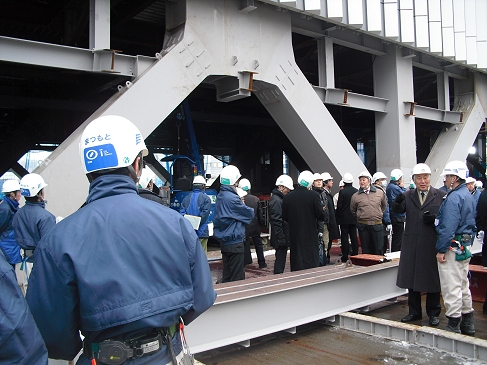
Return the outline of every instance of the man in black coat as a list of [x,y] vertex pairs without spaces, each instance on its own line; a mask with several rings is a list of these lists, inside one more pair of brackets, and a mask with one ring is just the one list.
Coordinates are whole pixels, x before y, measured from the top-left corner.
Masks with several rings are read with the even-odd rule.
[[325,258],[326,251],[325,242],[325,238],[327,245],[329,235],[327,226],[329,222],[328,200],[327,194],[323,186],[322,174],[315,173],[314,178],[312,190],[317,192],[319,195],[321,204],[324,209],[325,221],[319,220],[317,222],[319,238],[319,252],[320,266],[324,266],[327,264],[327,260]]
[[280,175],[276,181],[276,187],[272,192],[268,205],[269,213],[269,218],[271,226],[271,235],[270,239],[271,245],[275,250],[274,274],[280,274],[284,272],[286,262],[287,252],[290,245],[289,242],[289,232],[288,223],[282,219],[282,207],[284,196],[294,189],[292,178],[287,175]]
[[[336,212],[336,220],[338,225],[340,226],[341,236],[342,262],[346,262],[349,258],[350,252],[350,245],[351,243],[352,255],[358,255],[358,250],[357,227],[356,229],[357,220],[356,216],[351,213],[350,208],[351,197],[359,190],[352,186],[353,180],[353,176],[349,173],[345,173],[342,179],[344,183],[344,188],[340,190],[338,200]],[[350,243],[349,245],[349,237],[350,239]]]
[[332,246],[333,240],[340,238],[340,234],[336,220],[335,215],[335,210],[333,202],[333,197],[331,194],[331,189],[333,185],[333,177],[327,172],[322,174],[324,192],[326,193],[327,197],[327,209],[329,217],[327,226],[328,230],[328,241],[325,240],[325,245],[327,242],[327,263],[331,262],[330,261],[330,251]]
[[291,271],[295,271],[318,267],[319,265],[319,248],[317,220],[324,220],[324,212],[317,192],[310,190],[314,179],[313,174],[309,171],[303,171],[298,178],[299,186],[292,192],[286,195],[283,200],[282,211],[282,218],[289,223]]
[[426,291],[426,312],[429,317],[429,324],[436,327],[439,323],[438,317],[441,311],[440,300],[440,293],[441,289],[436,258],[437,251],[436,246],[437,235],[434,224],[436,215],[442,203],[445,192],[430,186],[431,169],[425,164],[421,163],[414,166],[412,171],[416,189],[409,190],[402,194],[398,195],[392,205],[393,212],[406,213],[406,222],[401,249],[401,254],[396,285],[401,288],[408,289],[408,298],[409,314],[402,318],[401,322],[409,322],[422,319],[421,298],[421,293]]

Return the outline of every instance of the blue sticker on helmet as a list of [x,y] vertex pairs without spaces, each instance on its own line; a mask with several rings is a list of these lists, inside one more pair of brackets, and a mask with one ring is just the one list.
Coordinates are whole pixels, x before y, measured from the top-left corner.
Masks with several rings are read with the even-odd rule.
[[95,146],[84,149],[84,161],[87,173],[94,171],[118,167],[118,159],[116,151],[112,144],[106,144],[104,145]]

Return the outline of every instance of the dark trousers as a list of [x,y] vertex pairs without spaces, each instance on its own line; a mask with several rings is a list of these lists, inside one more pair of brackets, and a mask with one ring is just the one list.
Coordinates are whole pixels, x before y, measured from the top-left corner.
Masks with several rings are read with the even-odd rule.
[[265,262],[262,239],[260,235],[257,236],[253,236],[248,238],[248,240],[253,242],[255,249],[258,261],[259,266],[261,266],[266,263]]
[[223,265],[223,270],[222,283],[236,281],[245,279],[244,252],[244,242],[226,246],[221,246],[222,257]]
[[[347,225],[340,225],[341,237],[342,263],[348,260],[350,253],[350,244],[352,250],[350,255],[358,255],[358,243],[356,225],[354,224],[349,224]],[[350,243],[348,242],[350,237]]]
[[[391,222],[393,231],[392,236],[391,251],[394,252],[400,251],[401,249],[402,242],[404,230],[404,223],[405,222],[397,220],[397,218],[391,217]],[[400,220],[403,220],[403,218],[400,218]]]
[[287,254],[288,248],[286,247],[277,247],[275,250],[274,274],[280,274],[284,272],[285,267],[287,258]]
[[[440,296],[440,292],[432,293],[428,292],[426,298],[426,312],[429,317],[438,317],[441,311]],[[421,293],[408,288],[408,298],[409,314],[418,315],[422,315],[421,302]]]
[[482,257],[481,262],[482,260],[482,266],[487,267],[487,232],[484,236],[484,238],[482,248]]
[[362,254],[368,254],[383,255],[383,224],[373,225],[367,225],[359,223],[358,222],[357,227],[359,231],[359,236],[361,241],[362,249]]

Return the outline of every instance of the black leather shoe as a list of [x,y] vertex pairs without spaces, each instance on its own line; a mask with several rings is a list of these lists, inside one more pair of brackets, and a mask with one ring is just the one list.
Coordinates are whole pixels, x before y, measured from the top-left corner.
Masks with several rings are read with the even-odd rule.
[[265,268],[267,268],[267,264],[265,263],[264,263],[260,265],[259,266],[260,269]]
[[407,323],[410,322],[423,319],[422,318],[422,316],[420,315],[409,314],[407,315],[401,319],[401,322]]
[[430,318],[429,316],[429,325],[432,326],[438,326],[440,322],[439,318],[435,316],[431,316]]

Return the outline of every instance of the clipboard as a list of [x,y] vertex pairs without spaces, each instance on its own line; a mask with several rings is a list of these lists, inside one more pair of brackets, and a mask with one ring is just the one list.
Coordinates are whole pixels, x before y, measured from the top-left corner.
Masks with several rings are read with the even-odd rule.
[[201,221],[201,217],[187,214],[184,215],[184,216],[191,224],[193,228],[193,229],[198,230]]

